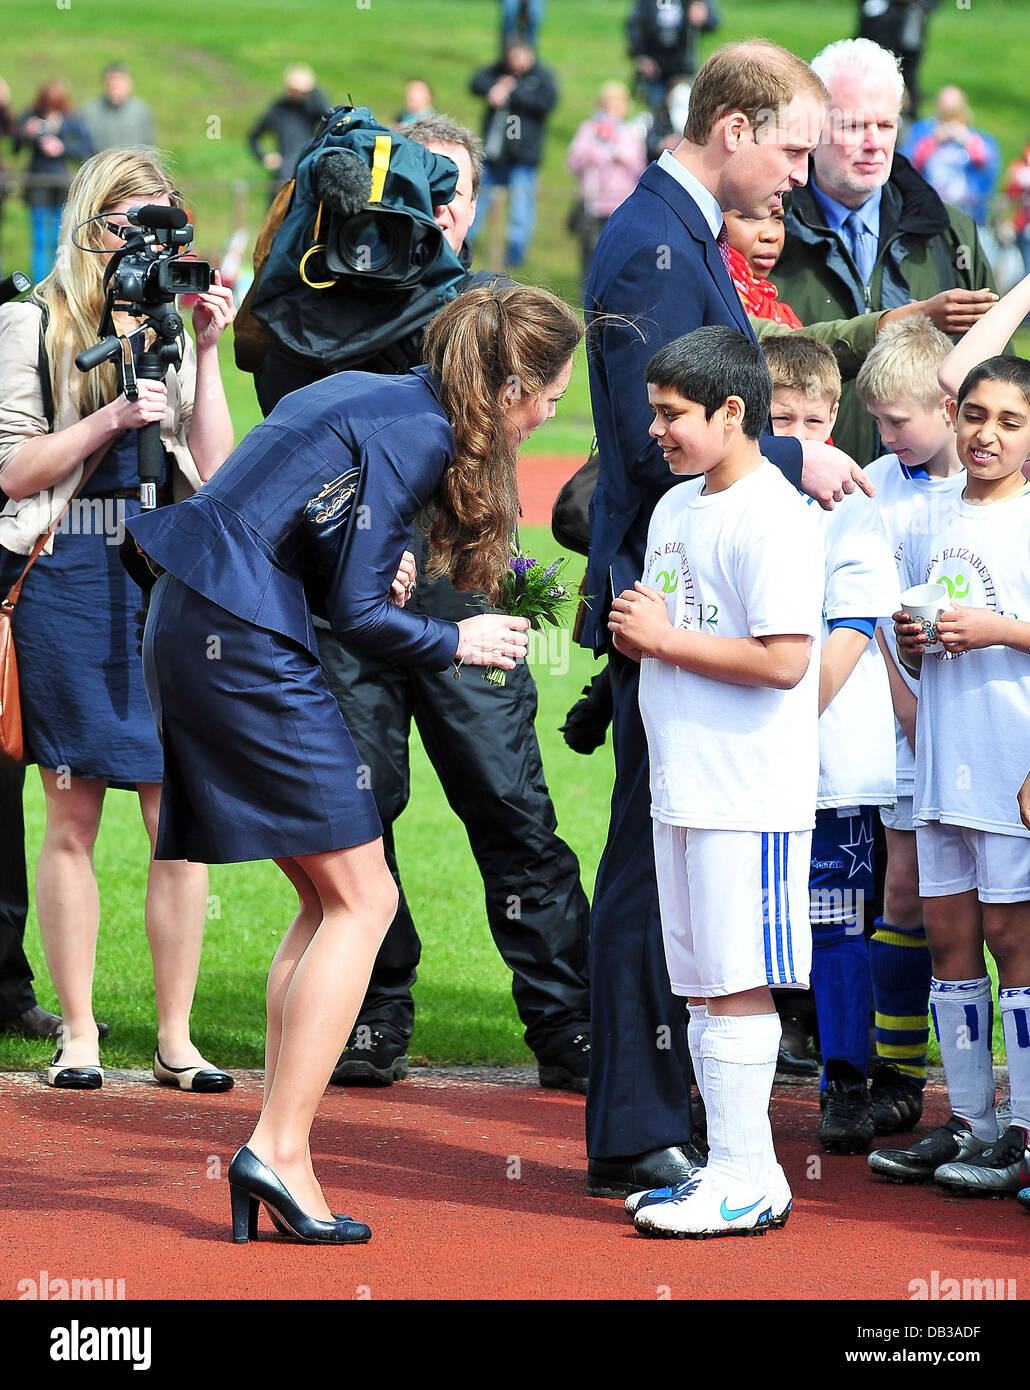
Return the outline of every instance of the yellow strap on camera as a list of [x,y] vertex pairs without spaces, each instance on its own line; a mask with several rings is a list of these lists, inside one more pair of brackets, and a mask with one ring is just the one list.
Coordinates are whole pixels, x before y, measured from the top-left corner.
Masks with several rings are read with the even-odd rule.
[[392,139],[388,134],[375,137],[372,168],[372,180],[369,201],[374,204],[381,201],[392,152]]
[[304,254],[299,263],[298,272],[302,281],[311,288],[319,289],[332,287],[336,283],[335,279],[318,282],[311,281],[308,277],[306,271],[306,264],[309,258],[315,253],[325,249],[325,243],[321,243],[318,239],[320,233],[323,205],[320,200],[313,231],[314,243]]

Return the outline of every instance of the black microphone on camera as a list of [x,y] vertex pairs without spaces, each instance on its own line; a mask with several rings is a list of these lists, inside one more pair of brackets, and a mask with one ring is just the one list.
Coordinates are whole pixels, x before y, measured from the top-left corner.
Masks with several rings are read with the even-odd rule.
[[156,230],[178,230],[188,225],[188,217],[184,209],[162,205],[145,205],[130,208],[126,215],[132,224]]
[[27,291],[31,288],[32,282],[23,272],[14,271],[11,275],[0,281],[0,304],[6,303]]

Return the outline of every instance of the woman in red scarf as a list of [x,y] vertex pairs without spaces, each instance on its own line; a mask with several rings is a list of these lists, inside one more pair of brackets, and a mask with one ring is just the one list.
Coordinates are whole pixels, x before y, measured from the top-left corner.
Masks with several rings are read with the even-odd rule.
[[771,320],[783,326],[795,329],[803,328],[802,322],[788,305],[779,301],[776,287],[766,277],[782,253],[785,236],[782,209],[777,209],[764,219],[751,218],[732,210],[725,214],[729,243],[730,273],[748,315]]

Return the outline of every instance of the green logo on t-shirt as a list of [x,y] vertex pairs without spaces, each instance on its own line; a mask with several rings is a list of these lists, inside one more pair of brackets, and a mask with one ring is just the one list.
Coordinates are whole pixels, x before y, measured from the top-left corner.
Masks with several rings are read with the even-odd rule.
[[947,587],[951,601],[968,597],[970,589],[969,581],[964,574],[958,574],[954,578],[944,575],[939,575],[936,582],[942,583]]
[[679,577],[678,570],[674,569],[672,570],[663,570],[658,573],[655,580],[656,585],[663,593],[667,595],[675,592],[678,587]]

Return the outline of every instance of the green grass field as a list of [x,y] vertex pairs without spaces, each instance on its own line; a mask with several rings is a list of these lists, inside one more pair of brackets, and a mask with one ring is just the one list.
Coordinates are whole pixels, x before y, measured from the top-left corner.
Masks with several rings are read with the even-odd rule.
[[[390,120],[399,108],[404,78],[423,74],[434,86],[437,107],[478,128],[481,105],[466,90],[471,71],[495,57],[498,7],[493,0],[311,0],[285,7],[279,0],[182,0],[173,8],[114,0],[0,0],[0,73],[11,85],[16,112],[26,108],[43,79],[65,77],[77,102],[96,92],[102,65],[116,57],[134,68],[138,90],[154,107],[159,137],[196,216],[198,252],[215,257],[238,225],[255,234],[266,208],[263,178],[245,146],[245,133],[277,90],[286,62],[308,60],[335,101],[352,99]],[[510,980],[487,934],[480,882],[461,827],[450,812],[416,739],[412,743],[414,797],[398,828],[398,848],[407,891],[425,943],[413,1054],[434,1061],[499,1063],[529,1059],[510,995]],[[291,914],[291,891],[273,866],[250,865],[213,870],[211,912],[195,1015],[197,1041],[222,1065],[257,1065],[262,1059],[264,972]],[[523,276],[576,300],[577,249],[564,224],[575,190],[564,168],[564,152],[605,78],[629,76],[622,31],[630,0],[552,0],[540,46],[541,58],[556,69],[562,87],[541,179],[537,236]],[[97,1011],[116,1031],[103,1053],[107,1065],[144,1065],[153,1052],[155,1024],[142,910],[147,848],[133,796],[111,792],[96,856],[104,901],[96,991]],[[926,92],[956,81],[966,90],[979,125],[997,135],[1007,162],[1022,148],[1029,123],[1019,63],[1003,61],[1024,48],[1030,26],[1025,0],[977,0],[968,10],[945,4],[933,17],[922,71]],[[537,668],[541,699],[538,731],[562,834],[577,852],[589,892],[604,839],[611,779],[610,747],[584,760],[568,750],[555,730],[593,668],[588,656],[573,649],[568,670]],[[703,41],[702,54],[724,40],[762,33],[809,57],[825,43],[853,32],[853,0],[727,0],[724,29]],[[580,360],[558,420],[534,437],[532,452],[585,455],[591,435],[585,368]],[[15,196],[5,206],[0,242],[5,272],[28,265],[28,223],[23,203]],[[259,419],[251,380],[234,372],[225,352],[226,381],[238,438]],[[48,1049],[6,1039],[0,1041],[0,1066],[41,1065]],[[34,864],[42,827],[42,802],[35,770],[29,770],[29,861]],[[34,920],[27,940],[41,1002],[54,1006]],[[526,548],[546,557],[557,550],[546,532],[528,528]]]

